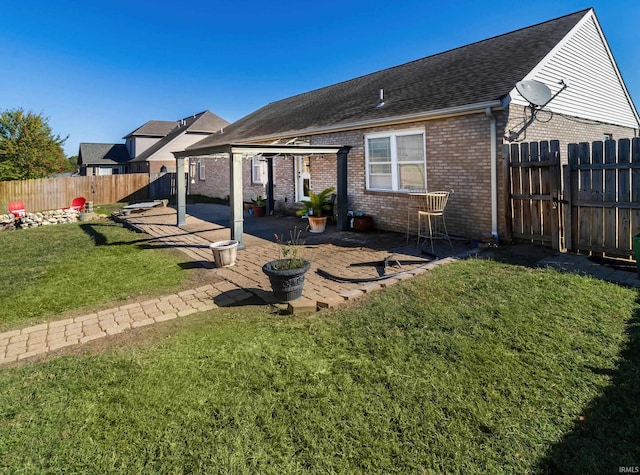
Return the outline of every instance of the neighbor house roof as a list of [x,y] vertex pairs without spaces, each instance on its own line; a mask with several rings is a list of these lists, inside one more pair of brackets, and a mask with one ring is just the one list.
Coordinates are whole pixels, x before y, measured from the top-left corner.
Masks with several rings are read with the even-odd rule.
[[230,123],[207,110],[202,112],[175,122],[175,127],[165,136],[132,160],[132,162],[138,162],[146,160],[177,137],[183,133],[187,133],[208,134],[220,131]]
[[78,163],[81,165],[116,165],[128,162],[130,157],[127,149],[124,144],[85,143],[80,143],[79,150]]
[[[505,98],[514,87],[516,82],[523,79],[580,21],[591,10],[587,9],[552,20],[377,72],[271,103],[226,127],[224,132],[213,134],[186,149],[195,151],[224,144],[265,140],[269,138],[297,136],[333,128],[347,127],[433,112],[450,110],[469,105],[497,102]],[[384,105],[376,108],[381,88],[384,92]]]
[[158,137],[164,137],[173,129],[178,125],[178,121],[160,121],[152,120],[147,122],[124,137],[126,139],[135,136]]

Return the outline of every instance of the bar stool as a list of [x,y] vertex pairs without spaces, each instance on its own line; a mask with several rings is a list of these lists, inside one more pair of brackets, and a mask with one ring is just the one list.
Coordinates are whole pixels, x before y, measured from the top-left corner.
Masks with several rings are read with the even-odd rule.
[[410,237],[413,233],[415,228],[415,219],[417,211],[422,208],[422,203],[423,203],[426,191],[415,191],[411,190],[407,195],[407,211],[406,234],[406,244],[408,244]]
[[428,238],[430,241],[432,255],[434,252],[434,239],[446,239],[453,251],[453,247],[446,228],[444,213],[450,193],[447,191],[437,191],[435,192],[429,192],[425,193],[423,207],[418,210],[418,240],[417,244],[419,247],[421,238],[425,238],[421,249]]

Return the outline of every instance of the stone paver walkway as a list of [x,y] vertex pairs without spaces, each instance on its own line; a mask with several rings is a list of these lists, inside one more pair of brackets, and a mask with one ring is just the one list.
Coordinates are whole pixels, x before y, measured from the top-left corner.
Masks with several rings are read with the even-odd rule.
[[[262,264],[278,257],[279,247],[274,243],[249,234],[245,235],[245,249],[238,252],[236,264],[228,268],[215,268],[209,246],[211,242],[229,239],[229,230],[225,226],[187,216],[186,226],[179,228],[175,226],[175,210],[168,208],[158,208],[136,215],[126,216],[127,224],[150,235],[149,244],[181,249],[190,261],[209,269],[212,274],[211,284],[138,303],[131,303],[76,317],[35,325],[21,329],[0,333],[0,365],[13,363],[44,355],[49,352],[117,334],[136,328],[179,318],[225,306],[240,305],[247,300],[257,297],[266,303],[274,303],[268,279],[261,271]],[[310,236],[311,243],[304,246],[302,256],[310,260],[313,266],[306,276],[303,297],[300,301],[289,303],[289,311],[293,313],[331,307],[451,262],[474,252],[460,247],[450,256],[427,263],[413,244],[399,244],[392,241],[375,244],[385,237],[373,236],[374,244],[349,232],[338,240],[331,241],[330,236]],[[541,260],[538,265],[591,275],[606,280],[640,288],[640,282],[635,274],[615,270],[592,263],[584,256],[560,254]],[[336,282],[319,275],[318,268],[350,279],[376,279],[381,267],[373,264],[391,256],[405,264],[390,270],[391,278],[366,282]],[[327,243],[319,243],[318,239],[328,239]]]
[[[186,227],[180,228],[175,227],[175,210],[160,208],[126,217],[128,224],[150,235],[149,244],[178,248],[191,260],[212,271],[212,284],[141,302],[127,304],[76,317],[36,325],[16,330],[0,333],[0,365],[18,362],[64,348],[83,344],[96,339],[118,334],[132,329],[179,318],[221,307],[239,304],[256,296],[266,303],[274,303],[268,279],[261,271],[262,264],[277,257],[279,247],[274,243],[245,234],[246,249],[239,251],[235,266],[227,268],[215,268],[209,246],[212,241],[228,239],[229,229],[188,216]],[[406,254],[393,251],[394,259],[418,262],[391,271],[393,278],[368,283],[336,282],[322,277],[314,271],[321,267],[336,275],[354,278],[376,278],[378,268],[374,266],[350,266],[355,263],[382,261],[391,254],[389,249],[374,249],[359,245],[347,247],[334,244],[318,244],[305,246],[303,255],[314,263],[312,269],[308,271],[302,300],[289,303],[289,311],[313,311],[334,306],[424,272],[434,267],[456,260],[450,257],[424,264],[416,260],[415,245],[406,246]]]

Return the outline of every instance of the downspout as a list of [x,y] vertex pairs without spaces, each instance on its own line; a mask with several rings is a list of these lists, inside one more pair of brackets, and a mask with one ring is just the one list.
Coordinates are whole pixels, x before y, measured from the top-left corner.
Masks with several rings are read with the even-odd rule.
[[491,162],[490,166],[491,180],[491,216],[492,228],[491,233],[498,243],[498,196],[497,173],[497,132],[496,119],[490,107],[486,107],[485,113],[490,120],[490,148]]

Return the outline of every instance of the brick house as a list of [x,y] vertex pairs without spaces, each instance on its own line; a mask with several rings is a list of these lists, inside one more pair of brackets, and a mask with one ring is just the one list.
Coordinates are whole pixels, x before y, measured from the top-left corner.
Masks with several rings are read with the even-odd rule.
[[[191,193],[232,198],[232,235],[242,230],[242,209],[238,203],[266,193],[274,210],[287,208],[304,197],[307,189],[317,192],[329,186],[338,186],[338,229],[344,229],[347,210],[359,210],[373,216],[376,228],[403,232],[406,228],[408,194],[412,189],[453,190],[447,209],[447,223],[451,234],[473,238],[489,232],[497,236],[505,231],[503,202],[502,145],[514,141],[560,140],[562,148],[569,142],[638,136],[640,120],[593,10],[589,9],[377,72],[271,103],[177,154],[176,159],[187,158],[198,173],[191,185]],[[514,85],[523,80],[536,80],[546,85],[555,96],[531,121],[530,103],[521,96]]]
[[81,175],[105,175],[129,173],[158,173],[162,171],[175,172],[175,160],[171,152],[181,150],[224,128],[230,123],[207,110],[176,121],[164,121],[152,120],[147,122],[124,137],[126,142],[122,144],[81,143],[79,148],[78,163]]

